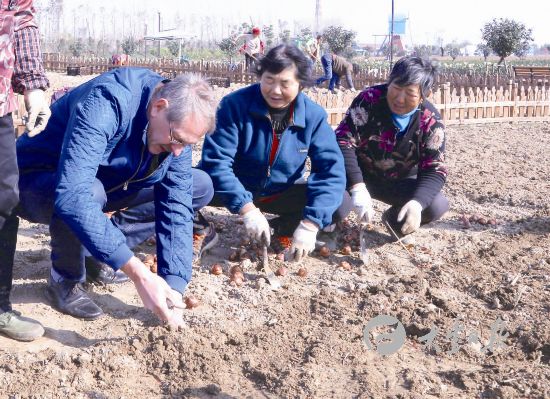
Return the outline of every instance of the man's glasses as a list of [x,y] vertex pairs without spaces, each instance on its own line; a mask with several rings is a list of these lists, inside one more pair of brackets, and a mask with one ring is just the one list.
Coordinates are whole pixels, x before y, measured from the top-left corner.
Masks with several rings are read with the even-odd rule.
[[184,146],[185,144],[185,143],[173,137],[173,133],[171,125],[171,123],[169,120],[169,143],[171,144],[175,144]]

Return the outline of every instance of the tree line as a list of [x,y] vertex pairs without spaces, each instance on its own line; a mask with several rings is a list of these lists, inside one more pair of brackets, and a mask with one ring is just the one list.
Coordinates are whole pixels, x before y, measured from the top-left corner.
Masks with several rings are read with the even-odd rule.
[[[175,57],[183,55],[182,59],[204,58],[215,59],[225,58],[232,62],[237,54],[238,47],[233,38],[240,33],[251,31],[253,25],[247,22],[234,26],[232,33],[219,41],[206,43],[190,39],[170,40],[164,41],[161,45],[144,43],[143,39],[127,36],[115,42],[116,51],[139,57]],[[531,53],[550,54],[550,43],[537,48],[533,45],[532,30],[521,23],[507,18],[495,19],[481,27],[482,42],[478,43],[473,55],[482,56],[485,60],[491,55],[499,56],[499,64],[506,63],[506,58],[512,55],[522,58]],[[381,48],[361,48],[355,43],[356,32],[337,25],[331,25],[321,31],[325,46],[325,50],[351,58],[355,56],[382,56],[389,57],[390,47],[388,42]],[[109,56],[113,51],[113,43],[102,40],[96,40],[90,37],[86,40],[79,38],[73,40],[61,38],[57,43],[57,51],[75,56],[88,55]],[[437,45],[417,45],[407,51],[395,47],[393,56],[402,56],[407,53],[424,57],[439,56],[450,56],[453,60],[462,55],[461,51],[471,43],[461,42],[443,43],[442,39],[437,39]],[[267,49],[281,43],[291,43],[299,45],[312,39],[316,34],[308,27],[303,28],[293,37],[289,29],[283,29],[276,35],[274,25],[265,25],[261,27],[263,41]]]

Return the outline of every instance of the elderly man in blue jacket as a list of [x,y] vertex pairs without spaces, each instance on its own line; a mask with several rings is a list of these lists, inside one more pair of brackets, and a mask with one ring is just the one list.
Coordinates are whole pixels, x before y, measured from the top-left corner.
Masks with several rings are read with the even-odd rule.
[[[138,68],[117,68],[77,87],[52,105],[52,115],[44,132],[36,137],[22,136],[16,144],[20,174],[20,215],[25,219],[50,225],[52,253],[52,266],[46,294],[55,308],[63,312],[82,319],[96,319],[103,312],[91,299],[81,284],[86,277],[85,258],[90,255],[119,273],[124,272],[134,283],[144,305],[162,319],[176,326],[182,325],[182,294],[191,278],[193,242],[193,213],[209,202],[213,194],[212,182],[206,173],[192,168],[191,146],[214,128],[216,103],[211,87],[197,75],[181,75],[169,82],[150,70]],[[153,234],[157,236],[158,275],[152,273],[130,249]]]

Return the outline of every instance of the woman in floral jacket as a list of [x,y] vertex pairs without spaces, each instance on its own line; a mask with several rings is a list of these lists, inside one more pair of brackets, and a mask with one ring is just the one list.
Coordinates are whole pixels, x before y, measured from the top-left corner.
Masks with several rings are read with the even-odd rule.
[[447,174],[444,157],[445,149],[445,130],[439,113],[426,98],[430,95],[436,72],[430,62],[417,57],[404,57],[395,64],[386,84],[370,87],[362,91],[354,100],[336,131],[337,140],[344,155],[347,179],[347,186],[355,211],[363,223],[372,220],[373,213],[371,197],[391,205],[382,216],[383,222],[391,227],[400,238],[415,231],[423,224],[439,219],[449,208],[448,200],[441,193]]

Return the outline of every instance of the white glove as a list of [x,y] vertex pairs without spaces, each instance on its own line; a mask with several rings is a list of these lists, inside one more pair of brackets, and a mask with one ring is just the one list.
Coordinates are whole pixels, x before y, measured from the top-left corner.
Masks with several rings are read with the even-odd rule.
[[315,249],[316,237],[319,229],[309,224],[304,223],[302,220],[293,234],[292,243],[290,250],[290,256],[294,255],[294,260],[299,261],[304,257],[308,255]]
[[32,137],[38,134],[44,130],[51,114],[50,108],[46,101],[45,92],[40,89],[33,89],[24,92],[24,99],[28,117],[26,127],[29,136]]
[[360,222],[370,223],[373,218],[374,211],[371,197],[364,183],[359,183],[350,190],[352,202],[354,207],[355,212],[359,218]]
[[410,200],[402,207],[397,217],[397,221],[400,222],[404,219],[406,219],[401,229],[401,232],[406,235],[412,233],[417,230],[420,226],[421,222],[421,218],[422,206],[418,201],[414,200]]
[[258,208],[254,208],[243,215],[243,219],[247,233],[249,237],[256,240],[261,243],[262,239],[262,235],[264,235],[266,239],[266,243],[269,247],[271,237],[269,224],[266,218]]

